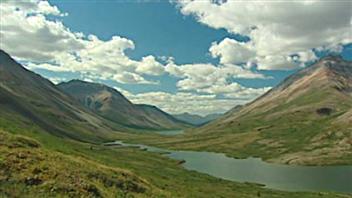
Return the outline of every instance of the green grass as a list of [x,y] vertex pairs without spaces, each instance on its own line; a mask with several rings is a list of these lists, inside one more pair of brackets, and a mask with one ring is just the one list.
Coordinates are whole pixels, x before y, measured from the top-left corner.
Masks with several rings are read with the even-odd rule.
[[65,155],[61,153],[45,149],[38,141],[24,136],[15,136],[5,132],[0,132],[0,137],[1,141],[0,148],[1,157],[0,166],[0,180],[1,184],[0,189],[0,195],[12,197],[21,197],[25,196],[30,197],[52,197],[59,196],[76,197],[80,196],[89,197],[149,197],[158,194],[163,195],[163,191],[160,190],[139,177],[126,170],[105,166],[91,160],[77,156]]
[[[141,134],[126,134],[119,137],[122,140],[134,143],[142,143],[155,146],[172,149],[185,150],[210,151],[224,153],[230,156],[238,158],[244,158],[252,156],[260,157],[265,160],[278,163],[291,163],[309,165],[331,165],[352,164],[352,149],[346,149],[340,153],[340,141],[352,138],[351,124],[338,124],[334,123],[337,117],[342,115],[352,108],[352,100],[341,94],[340,95],[330,91],[330,89],[318,91],[314,89],[309,93],[290,101],[283,101],[277,106],[268,110],[260,110],[247,113],[240,117],[227,122],[216,122],[198,129],[189,129],[184,135],[180,135],[169,137],[159,135]],[[331,115],[317,115],[316,110],[323,107],[330,107],[334,109]],[[291,161],[288,156],[296,154],[303,159],[299,161]],[[314,152],[325,149],[330,149],[327,155],[319,155]],[[327,136],[318,141],[314,141],[322,134]],[[265,142],[271,142],[271,144],[265,144]],[[336,134],[342,134],[340,137]]]
[[0,196],[16,197],[22,195],[29,197],[73,197],[82,196],[87,197],[91,196],[114,197],[259,197],[305,197],[347,197],[347,196],[330,193],[305,193],[285,192],[267,189],[254,184],[237,183],[215,178],[208,175],[186,170],[176,161],[156,153],[149,152],[134,148],[114,148],[74,141],[55,137],[33,126],[27,130],[18,125],[2,119],[0,123],[0,164],[1,168],[0,183]]
[[[208,175],[186,170],[176,161],[159,154],[140,150],[135,148],[116,148],[106,147],[99,145],[103,140],[108,141],[119,139],[129,142],[143,143],[160,147],[176,149],[186,149],[221,152],[237,157],[259,156],[265,159],[275,158],[283,154],[301,150],[303,145],[310,141],[310,138],[319,133],[337,114],[331,115],[331,117],[317,118],[315,123],[306,123],[300,116],[307,114],[303,112],[298,116],[279,116],[275,121],[289,124],[284,125],[277,125],[268,119],[261,119],[263,115],[259,113],[240,121],[241,125],[230,123],[225,130],[203,132],[188,132],[184,135],[166,136],[150,133],[124,133],[116,132],[99,135],[99,131],[93,133],[77,126],[65,126],[65,130],[73,129],[68,133],[73,134],[78,131],[77,135],[82,135],[84,139],[96,140],[95,144],[76,141],[66,137],[59,137],[49,131],[45,131],[32,122],[7,109],[3,109],[0,118],[0,128],[1,132],[0,141],[0,165],[4,171],[0,172],[0,196],[13,197],[24,195],[31,197],[66,197],[95,196],[100,195],[104,197],[259,197],[312,197],[349,197],[332,193],[285,192],[267,189],[254,184],[247,184],[227,181],[212,177]],[[264,146],[257,142],[263,139],[273,139],[277,141],[285,141],[284,153],[277,149]],[[342,158],[344,163],[352,162],[352,154]],[[331,136],[330,144],[334,144],[337,137]],[[77,183],[72,177],[80,179],[81,183]],[[289,123],[293,120],[300,123],[291,124]],[[343,130],[342,125],[335,129]],[[54,118],[47,119],[55,123]],[[341,163],[340,160],[333,163]],[[259,132],[258,128],[263,128]]]

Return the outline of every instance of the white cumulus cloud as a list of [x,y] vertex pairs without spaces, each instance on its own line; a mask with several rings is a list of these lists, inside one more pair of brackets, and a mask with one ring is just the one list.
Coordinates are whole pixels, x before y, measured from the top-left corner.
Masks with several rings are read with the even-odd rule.
[[[177,65],[171,61],[166,66],[166,71],[172,75],[176,77],[182,79],[177,82],[177,86],[180,90],[189,91],[195,91],[201,93],[218,94],[218,95],[234,91],[238,91],[243,89],[247,89],[246,87],[242,86],[232,80],[237,78],[252,79],[262,79],[271,78],[264,75],[250,70],[240,66],[231,64],[217,65],[217,66],[210,64],[193,64]],[[239,89],[234,89],[235,86]]]
[[[220,57],[220,62],[243,62],[246,58],[249,62],[254,52],[259,69],[291,69],[300,65],[290,61],[289,57],[298,53],[309,53],[312,48],[333,48],[352,42],[352,11],[352,1],[323,1],[323,0],[311,1],[225,1],[217,3],[211,0],[196,1],[188,0],[177,0],[177,6],[184,15],[194,15],[199,22],[216,29],[223,28],[230,32],[245,35],[250,38],[250,42],[243,44],[236,42],[226,38],[218,44],[214,43],[210,49],[211,54],[215,57]],[[304,62],[308,57],[302,54],[302,59],[295,62]],[[275,60],[276,56],[281,60]],[[314,57],[310,56],[310,60]]]
[[152,56],[142,57],[142,60],[134,60],[125,55],[125,50],[135,48],[134,41],[118,36],[113,36],[110,40],[104,41],[93,35],[86,36],[82,33],[72,31],[61,22],[57,20],[54,21],[47,18],[48,15],[64,16],[68,14],[62,12],[55,6],[50,5],[47,1],[32,0],[27,2],[23,1],[7,1],[1,2],[0,11],[0,22],[1,26],[0,33],[1,39],[0,48],[6,51],[20,61],[24,61],[29,68],[40,68],[53,71],[65,71],[87,73],[96,73],[95,78],[116,80],[121,83],[138,84],[155,84],[155,82],[146,80],[142,75],[161,75],[164,71],[164,67]]
[[125,90],[115,87],[119,91],[123,94],[130,100],[134,103],[139,104],[149,104],[154,105],[169,113],[174,114],[178,114],[186,112],[190,112],[195,114],[206,115],[210,113],[223,113],[227,111],[233,107],[237,105],[246,103],[248,100],[225,98],[221,99],[216,97],[216,95],[212,94],[197,94],[186,92],[178,92],[174,94],[165,92],[149,92],[143,93],[133,94]]
[[255,57],[255,52],[248,44],[239,42],[233,39],[226,38],[219,43],[213,42],[209,50],[212,56],[212,57],[217,58],[215,57],[220,57],[220,63],[226,64],[231,63],[229,64],[234,63],[234,64],[247,62]]

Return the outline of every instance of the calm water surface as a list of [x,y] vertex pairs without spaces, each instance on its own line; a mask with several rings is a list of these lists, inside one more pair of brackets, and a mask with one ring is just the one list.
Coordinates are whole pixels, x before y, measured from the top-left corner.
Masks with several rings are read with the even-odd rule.
[[267,163],[258,158],[236,159],[228,157],[220,153],[189,151],[176,151],[163,149],[137,144],[128,144],[117,141],[115,143],[120,144],[123,146],[137,146],[152,152],[168,152],[165,155],[173,159],[181,160],[185,160],[184,167],[189,170],[193,170],[220,178],[233,181],[242,182],[250,182],[264,184],[266,187],[274,189],[290,191],[332,191],[352,193],[352,166],[304,166],[282,165]]

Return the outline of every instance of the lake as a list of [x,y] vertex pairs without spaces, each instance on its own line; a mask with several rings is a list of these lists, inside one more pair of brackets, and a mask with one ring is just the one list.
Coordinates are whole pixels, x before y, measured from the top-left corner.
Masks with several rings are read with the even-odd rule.
[[229,157],[220,153],[189,151],[176,151],[147,146],[139,144],[128,144],[117,141],[112,144],[119,144],[122,146],[137,146],[152,152],[159,152],[166,153],[165,155],[173,159],[182,160],[186,161],[181,165],[186,169],[208,174],[220,178],[232,181],[241,182],[249,182],[263,184],[268,188],[289,191],[331,191],[352,193],[352,166],[306,166],[286,165],[274,164],[265,162],[258,158],[237,159]]

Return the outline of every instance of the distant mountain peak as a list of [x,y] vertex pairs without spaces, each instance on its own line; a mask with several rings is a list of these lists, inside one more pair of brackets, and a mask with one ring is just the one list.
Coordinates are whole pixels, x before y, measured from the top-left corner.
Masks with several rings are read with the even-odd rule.
[[335,73],[343,77],[352,79],[352,62],[344,60],[341,56],[330,56],[325,58],[324,58],[319,62],[321,66],[322,66]]
[[222,115],[223,114],[215,113],[204,116],[199,115],[195,114],[192,114],[188,112],[183,112],[185,113],[177,114],[172,115],[179,120],[195,125],[197,125],[199,126],[207,123],[211,121],[216,119]]
[[[338,73],[343,75],[347,73],[347,74],[351,74],[352,70],[352,62],[347,60],[343,59],[343,57],[339,55],[331,55],[320,59],[320,60],[313,64],[305,68],[298,72],[299,73],[303,73],[308,74],[318,69],[325,69],[329,71],[338,72]],[[352,77],[349,75],[345,77]]]
[[[216,151],[223,146],[223,151],[239,153],[246,153],[252,149],[250,156],[257,155],[265,158],[269,156],[282,163],[297,164],[323,162],[327,163],[336,162],[344,156],[349,156],[350,150],[344,148],[346,144],[341,141],[351,139],[352,119],[352,62],[337,56],[329,56],[291,75],[277,86],[255,100],[236,110],[230,111],[222,117],[200,128],[194,130],[195,134],[199,133],[199,140],[206,141],[206,137],[222,137],[222,142],[218,143],[212,139],[208,140],[212,150]],[[249,141],[242,144],[236,144],[242,140]]]
[[107,91],[111,93],[116,96],[125,98],[127,100],[120,92],[115,89],[103,84],[99,83],[92,82],[88,82],[83,80],[77,79],[73,79],[67,82],[62,82],[58,84],[58,87],[70,87],[73,89],[81,89],[78,91],[85,91],[85,93],[89,93],[101,91]]
[[103,84],[94,82],[90,82],[78,79],[73,79],[71,80],[66,82],[62,82],[58,84],[75,84],[94,87],[99,87],[103,88],[104,87],[109,87]]
[[326,56],[320,59],[320,61],[344,61],[343,57],[340,55],[329,55],[327,56]]
[[352,62],[345,60],[340,56],[328,56],[323,58],[317,62],[303,69],[288,77],[277,86],[268,92],[269,93],[274,91],[281,90],[285,89],[291,86],[298,86],[303,80],[308,82],[308,80],[312,87],[312,84],[318,84],[329,83],[334,80],[343,78],[346,79],[352,79]]
[[151,129],[178,129],[188,127],[188,125],[174,118],[154,105],[140,104],[134,104],[125,97],[125,96],[115,89],[103,84],[88,82],[80,80],[70,80],[72,81],[60,83],[58,87],[65,92],[73,97],[81,103],[105,118],[110,120],[132,128]]

